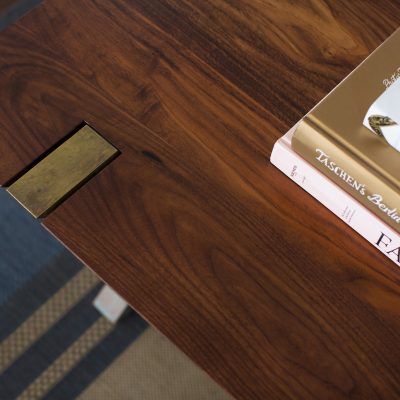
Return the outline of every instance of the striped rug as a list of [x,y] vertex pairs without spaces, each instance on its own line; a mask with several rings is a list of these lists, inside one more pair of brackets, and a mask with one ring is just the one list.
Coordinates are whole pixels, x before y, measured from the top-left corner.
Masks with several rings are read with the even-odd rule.
[[90,270],[83,266],[7,195],[4,191],[0,191],[0,400],[24,399],[28,400],[43,399],[68,400],[72,399],[121,400],[127,399],[150,400],[218,400],[229,399],[228,395],[212,381],[179,350],[132,311],[125,316],[116,325],[112,325],[93,307],[92,302],[102,286],[98,279]]

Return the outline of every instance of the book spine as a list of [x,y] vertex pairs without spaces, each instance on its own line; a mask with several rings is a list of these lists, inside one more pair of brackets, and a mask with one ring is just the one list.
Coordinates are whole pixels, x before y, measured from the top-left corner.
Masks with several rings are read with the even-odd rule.
[[400,211],[397,206],[399,199],[399,194],[387,180],[376,171],[371,169],[361,160],[344,148],[306,116],[299,124],[292,138],[292,149],[317,169],[329,178],[397,232],[400,232]]
[[392,229],[346,192],[311,165],[300,156],[292,150],[290,146],[281,139],[275,145],[271,157],[271,162],[280,170],[342,220],[395,263],[398,266],[400,266],[400,235]]

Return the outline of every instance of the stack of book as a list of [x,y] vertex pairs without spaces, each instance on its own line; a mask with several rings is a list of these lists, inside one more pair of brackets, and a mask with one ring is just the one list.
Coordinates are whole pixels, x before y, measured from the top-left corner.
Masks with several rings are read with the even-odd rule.
[[285,135],[275,144],[271,157],[272,163],[393,261],[400,267],[400,29],[390,37]]

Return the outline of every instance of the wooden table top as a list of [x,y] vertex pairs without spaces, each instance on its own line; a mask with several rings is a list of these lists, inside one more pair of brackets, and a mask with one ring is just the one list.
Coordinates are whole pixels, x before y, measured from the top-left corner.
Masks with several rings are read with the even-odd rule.
[[85,119],[123,153],[51,214],[42,223],[95,272],[128,300],[135,310],[166,335],[238,399],[398,399],[400,391],[400,289],[398,268],[267,162],[274,142],[345,76],[400,24],[400,9],[397,1],[182,0],[79,0],[48,0],[0,34],[0,182],[5,186]]

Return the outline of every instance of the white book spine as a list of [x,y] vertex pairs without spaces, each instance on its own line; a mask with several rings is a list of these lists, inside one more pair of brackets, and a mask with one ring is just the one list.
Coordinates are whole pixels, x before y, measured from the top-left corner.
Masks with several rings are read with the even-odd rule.
[[284,137],[275,144],[271,157],[271,162],[279,169],[341,219],[399,266],[400,266],[400,235],[378,218],[372,213],[328,178],[308,163],[296,153],[291,148]]

